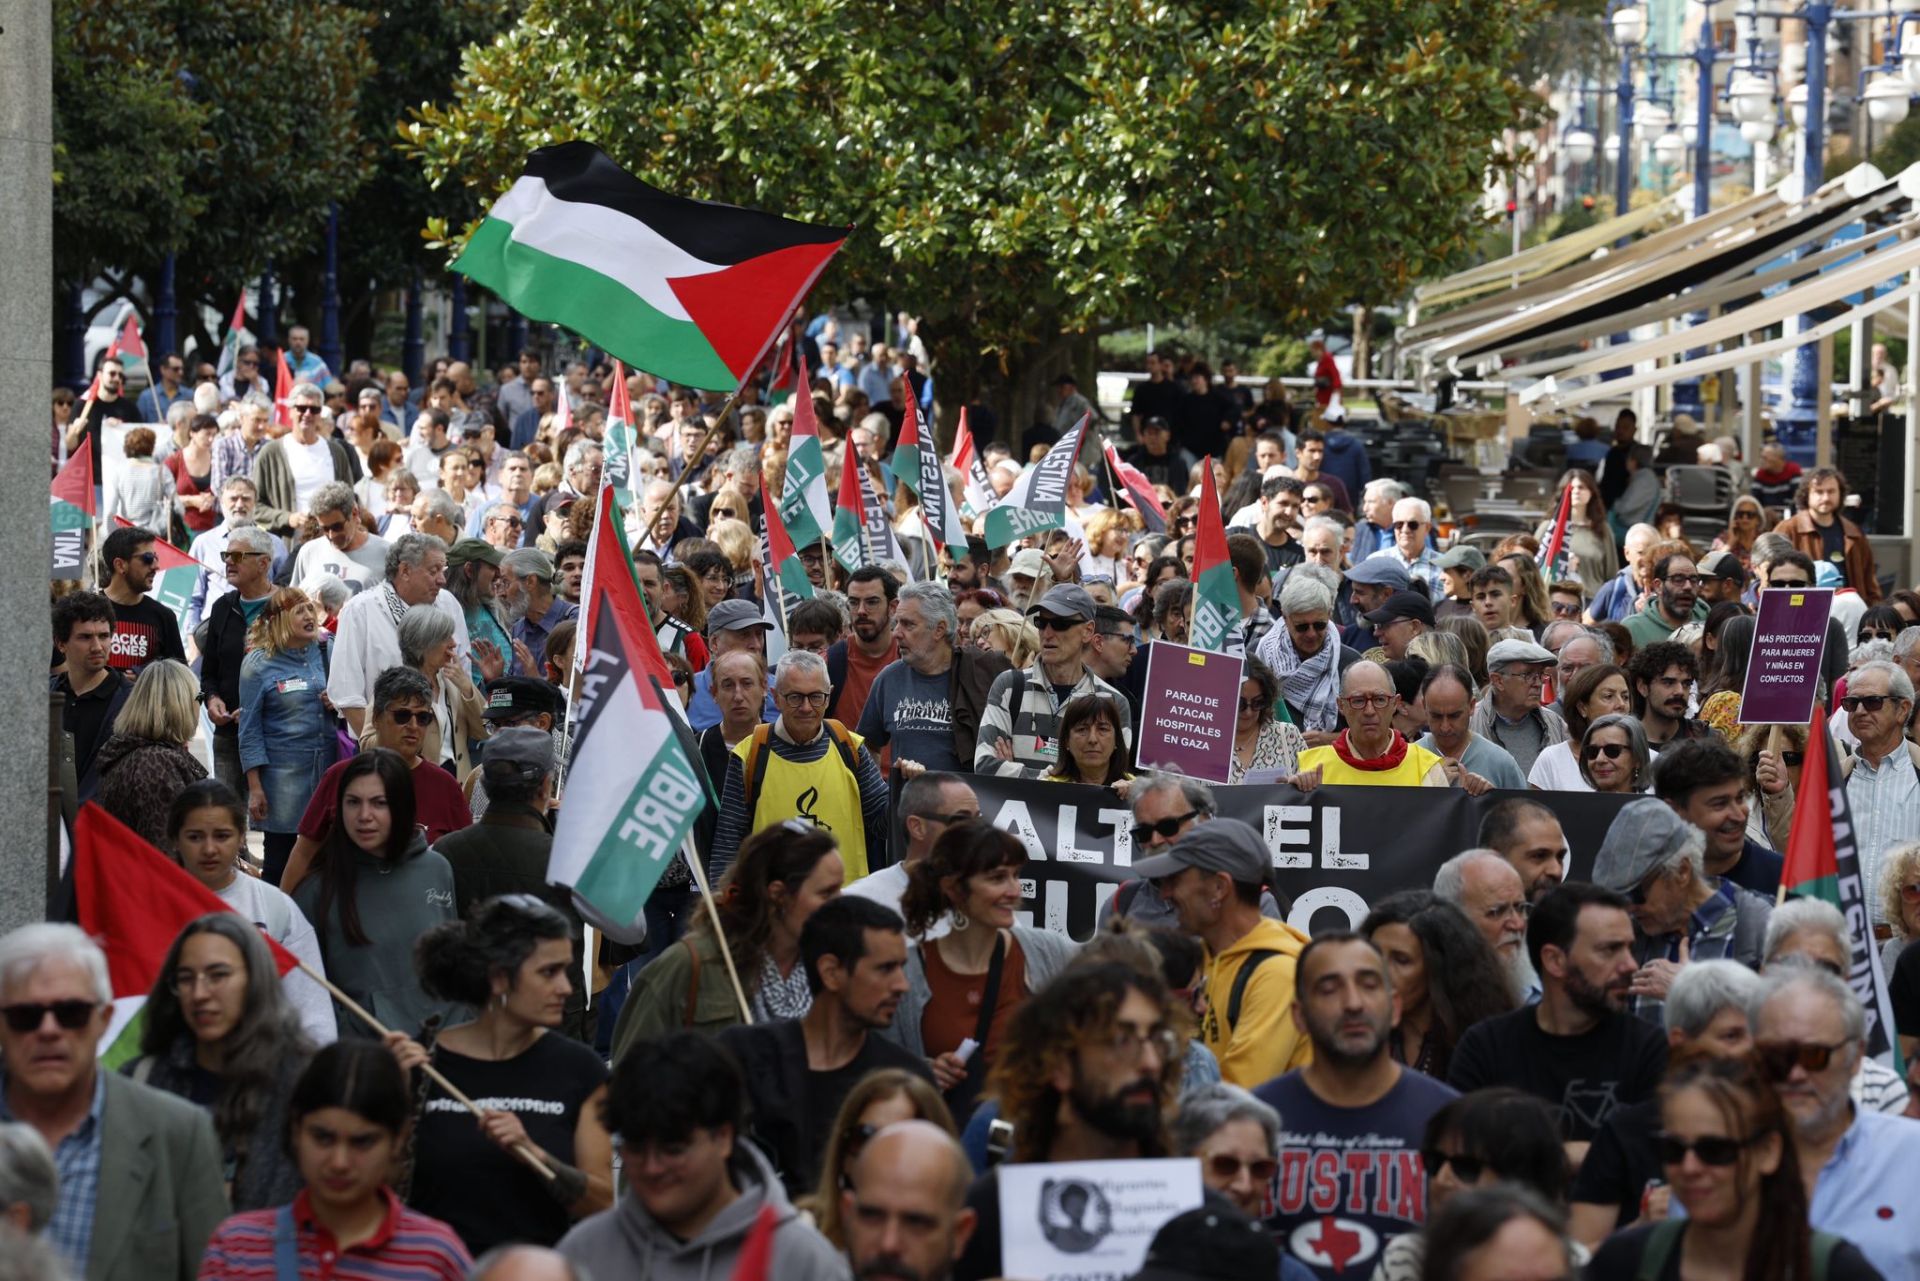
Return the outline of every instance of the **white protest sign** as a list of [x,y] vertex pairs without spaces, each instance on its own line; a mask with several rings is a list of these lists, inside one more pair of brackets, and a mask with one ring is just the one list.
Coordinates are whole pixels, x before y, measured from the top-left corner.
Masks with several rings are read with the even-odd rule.
[[1002,1239],[1002,1275],[1012,1281],[1121,1281],[1141,1268],[1155,1234],[1170,1218],[1202,1204],[1203,1190],[1199,1162],[1193,1158],[1000,1165],[997,1169]]

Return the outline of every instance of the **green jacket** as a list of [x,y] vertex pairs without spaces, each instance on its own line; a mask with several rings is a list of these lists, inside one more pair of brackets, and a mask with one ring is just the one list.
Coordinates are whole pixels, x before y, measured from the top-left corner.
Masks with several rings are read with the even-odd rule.
[[[1629,618],[1624,623],[1633,638],[1636,650],[1657,642],[1669,639],[1676,628],[1667,624],[1656,596],[1645,609]],[[1697,600],[1689,621],[1704,621],[1709,608],[1704,601]]]
[[[251,474],[258,492],[255,520],[259,526],[272,532],[291,534],[293,518],[300,512],[296,499],[296,481],[284,442],[291,437],[280,437],[267,442],[253,461]],[[333,462],[334,480],[350,484],[355,480],[354,466],[346,448],[336,437],[322,436],[328,443]]]
[[[745,1022],[717,942],[705,931],[688,934],[646,965],[636,978],[618,1018],[612,1040],[612,1059],[616,1064],[635,1042],[686,1029],[712,1034]],[[743,973],[741,982],[751,984],[756,976]]]
[[197,1274],[207,1241],[228,1212],[221,1147],[208,1113],[192,1103],[112,1073],[105,1076],[101,1162],[93,1232],[85,1281],[191,1281]]

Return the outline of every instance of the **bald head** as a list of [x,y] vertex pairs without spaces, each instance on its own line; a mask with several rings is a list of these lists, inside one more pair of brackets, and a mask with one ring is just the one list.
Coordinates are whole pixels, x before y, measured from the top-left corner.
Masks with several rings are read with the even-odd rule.
[[470,1281],[581,1281],[582,1274],[576,1270],[571,1262],[554,1250],[532,1245],[507,1245],[487,1252],[476,1262],[474,1270],[469,1274]]
[[851,1171],[852,1187],[843,1194],[843,1216],[848,1255],[855,1281],[946,1281],[974,1230],[976,1214],[964,1204],[973,1171],[961,1146],[946,1130],[926,1120],[908,1120],[885,1127],[866,1144]]
[[1353,664],[1341,677],[1341,694],[1348,695],[1371,693],[1395,694],[1396,690],[1390,677],[1381,664],[1369,660],[1362,660]]
[[862,1150],[852,1172],[856,1190],[866,1187],[870,1177],[889,1184],[918,1177],[939,1193],[954,1212],[962,1207],[974,1177],[971,1164],[963,1148],[944,1128],[923,1119],[910,1119],[885,1126]]
[[1453,903],[1465,913],[1503,962],[1516,970],[1524,958],[1524,943],[1528,906],[1521,877],[1511,864],[1494,849],[1471,849],[1449,860],[1438,869],[1433,888],[1436,896]]

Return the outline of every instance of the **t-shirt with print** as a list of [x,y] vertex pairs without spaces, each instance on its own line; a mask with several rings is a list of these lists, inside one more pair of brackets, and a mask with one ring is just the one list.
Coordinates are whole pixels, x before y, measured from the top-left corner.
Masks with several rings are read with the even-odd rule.
[[131,605],[112,603],[116,618],[108,665],[134,680],[150,662],[162,659],[172,659],[185,663],[186,657],[174,611],[144,596]]
[[1254,1095],[1279,1111],[1282,1121],[1280,1170],[1269,1193],[1269,1226],[1282,1253],[1305,1264],[1326,1281],[1346,1281],[1371,1275],[1386,1244],[1401,1233],[1420,1230],[1426,1221],[1426,1179],[1419,1149],[1429,1118],[1457,1096],[1455,1090],[1423,1074],[1403,1069],[1396,1084],[1372,1105],[1356,1108],[1328,1105],[1313,1092],[1298,1069],[1256,1088]]
[[1661,1028],[1626,1013],[1610,1014],[1585,1033],[1575,1036],[1550,1035],[1539,1027],[1536,1007],[1530,1006],[1476,1024],[1463,1035],[1450,1064],[1448,1083],[1463,1093],[1495,1086],[1509,1086],[1533,1095],[1559,1109],[1563,1141],[1592,1142],[1615,1107],[1653,1097],[1667,1065],[1668,1045]]
[[856,731],[875,754],[890,746],[893,760],[913,760],[935,771],[970,772],[971,762],[962,762],[955,750],[949,697],[950,671],[926,677],[901,660],[885,667],[872,684]]
[[369,534],[358,549],[343,552],[324,537],[313,539],[302,545],[296,557],[291,581],[294,586],[301,586],[317,575],[330,573],[340,578],[355,594],[384,582],[386,560],[390,545],[385,539]]

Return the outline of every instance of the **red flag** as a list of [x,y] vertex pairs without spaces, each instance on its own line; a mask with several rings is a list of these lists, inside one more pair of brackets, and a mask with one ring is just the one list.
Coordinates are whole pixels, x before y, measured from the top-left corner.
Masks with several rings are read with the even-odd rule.
[[290,401],[291,392],[294,384],[292,373],[283,350],[276,350],[276,366],[274,400],[275,423],[291,430],[294,425]]
[[797,552],[779,511],[780,504],[766,495],[763,502],[763,513],[767,529],[769,558],[776,573],[789,560],[796,556]]
[[95,499],[95,482],[92,463],[92,451],[88,448],[80,448],[69,460],[51,482],[51,496],[78,508],[90,517],[98,515]]
[[[203,567],[188,554],[162,538],[156,538],[152,548],[158,557],[157,569],[162,571],[178,568],[192,568],[197,570]],[[134,524],[125,517],[115,514],[114,525],[118,527],[133,528]]]
[[771,1261],[773,1242],[778,1220],[774,1207],[764,1204],[759,1212],[737,1259],[730,1281],[769,1281],[771,1273]]
[[[1780,902],[1790,893],[1825,898],[1837,903],[1838,853],[1830,780],[1838,774],[1837,763],[1829,759],[1833,749],[1825,707],[1816,700],[1808,728],[1809,733],[1780,880]],[[1843,788],[1837,794],[1844,806],[1845,796]]]
[[1167,526],[1166,513],[1151,483],[1141,471],[1123,461],[1110,441],[1103,441],[1103,449],[1107,464],[1124,491],[1123,495],[1141,516],[1148,532],[1165,533]]
[[[610,608],[620,619],[623,637],[631,649],[630,659],[638,661],[645,673],[659,680],[663,689],[674,689],[673,675],[664,658],[631,566],[610,485],[603,482],[595,515],[596,527],[592,541],[589,583],[595,600],[604,596]],[[581,615],[584,621],[585,652],[590,652],[599,611],[591,606],[593,601],[583,599]]]
[[137,360],[143,363],[148,359],[148,352],[143,340],[136,317],[133,313],[129,311],[124,327],[115,341],[109,354]]
[[1571,485],[1562,487],[1559,505],[1546,542],[1539,552],[1537,562],[1545,578],[1551,583],[1558,576],[1570,518]]
[[[83,804],[75,821],[72,866],[77,923],[99,942],[106,954],[115,998],[147,995],[152,990],[169,947],[185,925],[205,914],[232,911],[231,907],[182,868],[95,803]],[[282,976],[298,967],[297,958],[270,937],[266,941]]]

